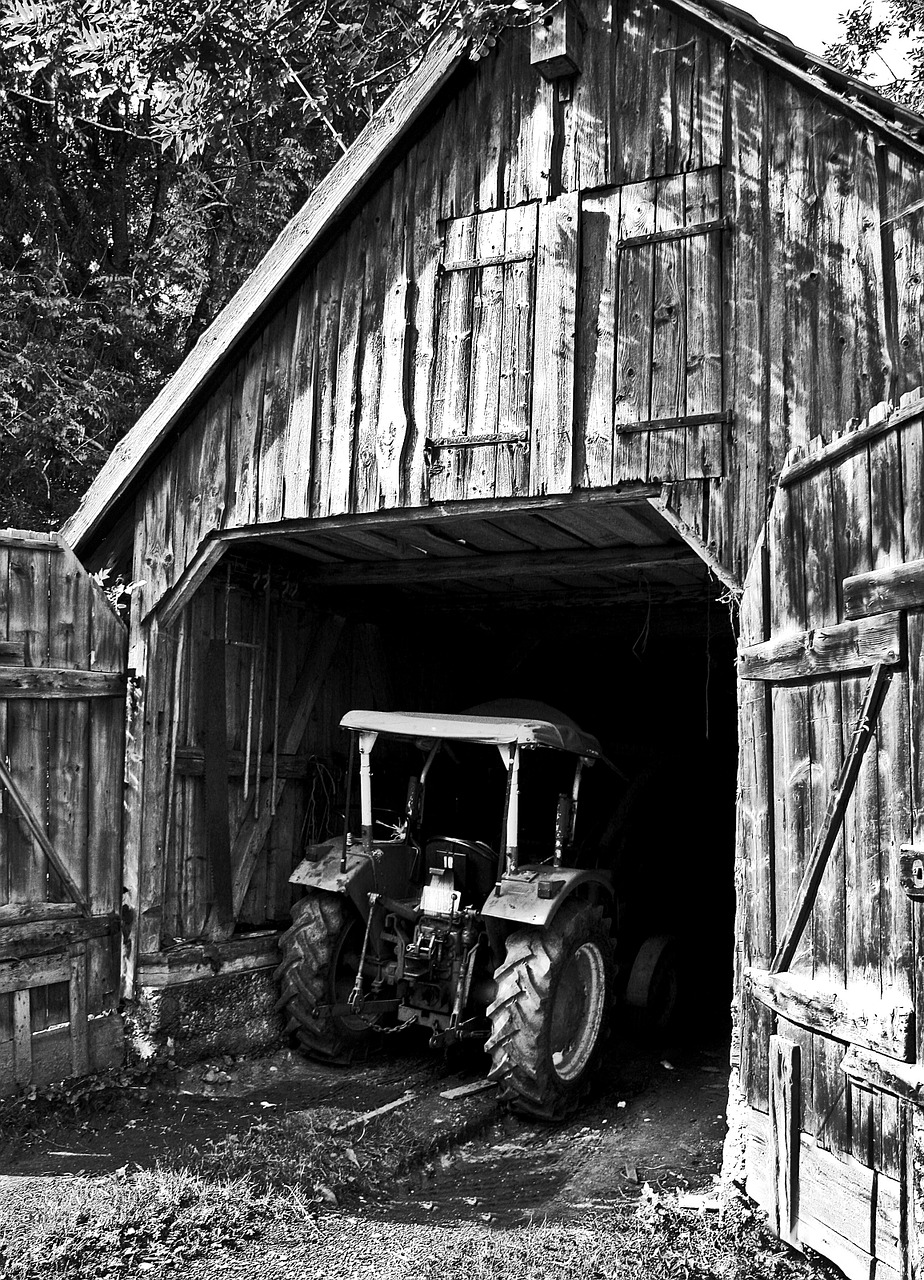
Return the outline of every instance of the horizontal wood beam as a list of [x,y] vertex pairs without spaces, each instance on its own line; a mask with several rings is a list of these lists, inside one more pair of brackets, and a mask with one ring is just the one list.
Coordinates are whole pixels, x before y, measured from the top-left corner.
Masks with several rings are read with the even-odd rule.
[[278,930],[239,939],[235,938],[204,944],[195,943],[174,947],[165,952],[142,954],[139,959],[138,982],[140,986],[162,988],[213,977],[217,974],[226,975],[250,972],[276,967],[279,963]]
[[841,1070],[851,1081],[862,1087],[882,1090],[906,1101],[919,1105],[924,1104],[924,1068],[916,1062],[901,1062],[872,1051],[851,1046],[841,1063]]
[[812,630],[772,640],[740,650],[738,658],[738,676],[744,680],[779,682],[846,673],[871,668],[877,664],[897,665],[903,658],[901,618],[898,612]]
[[805,457],[798,457],[783,468],[779,482],[782,487],[788,487],[815,474],[819,471],[840,462],[882,435],[924,415],[924,400],[919,399],[889,414],[887,404],[881,416],[877,415]]
[[746,985],[753,997],[780,1016],[820,1034],[871,1050],[893,1059],[909,1062],[915,1057],[914,1012],[911,1006],[884,1001],[878,992],[860,993],[827,986],[815,979],[792,973],[773,974],[765,970],[749,969],[746,975]]
[[23,666],[25,659],[25,644],[21,641],[0,641],[0,666]]
[[[0,960],[4,961],[54,952],[59,952],[74,942],[83,942],[117,935],[119,926],[118,916],[112,915],[83,917],[69,904],[14,904],[25,909],[19,918],[6,913],[0,920]],[[48,908],[58,908],[68,907],[69,914],[48,914]]]
[[8,994],[15,991],[25,990],[71,980],[71,964],[69,954],[35,956],[19,959],[0,961],[0,995]]
[[397,508],[361,514],[346,514],[327,517],[306,517],[263,524],[253,524],[224,530],[211,536],[227,543],[278,535],[289,536],[301,533],[323,535],[339,531],[375,532],[397,527],[411,529],[415,524],[437,525],[444,520],[491,518],[567,510],[641,504],[661,494],[662,485],[639,482],[627,482],[617,487],[568,493],[516,498],[463,499],[434,503],[428,506]]
[[57,534],[44,535],[30,532],[9,529],[0,531],[0,546],[12,550],[34,550],[55,552],[62,549]]
[[0,668],[0,699],[80,699],[114,697],[124,697],[127,689],[127,676],[121,672],[91,671],[67,668]]
[[[204,776],[205,762],[205,749],[184,747],[176,750],[175,767],[177,774],[191,777]],[[279,778],[304,778],[309,774],[310,758],[307,754],[281,754],[277,757],[275,772]],[[228,778],[242,778],[245,772],[245,754],[241,751],[228,751]],[[274,772],[274,764],[272,755],[264,755],[260,768],[261,777],[272,777]],[[254,763],[251,762],[251,774],[254,770]]]
[[531,578],[541,575],[567,575],[573,573],[648,570],[663,568],[698,568],[701,563],[687,546],[665,545],[657,547],[629,547],[586,549],[571,551],[542,551],[484,554],[467,558],[431,557],[424,559],[344,563],[340,565],[325,564],[308,570],[306,576],[312,584],[325,587],[435,585],[445,581],[462,582],[478,582],[488,578]]
[[163,629],[170,628],[204,581],[221,560],[227,548],[220,536],[212,533],[202,544],[181,576],[153,606],[145,620],[152,614],[156,614],[159,626]]
[[890,568],[844,578],[843,583],[845,614],[849,619],[858,619],[904,609],[924,608],[924,559],[904,563]]

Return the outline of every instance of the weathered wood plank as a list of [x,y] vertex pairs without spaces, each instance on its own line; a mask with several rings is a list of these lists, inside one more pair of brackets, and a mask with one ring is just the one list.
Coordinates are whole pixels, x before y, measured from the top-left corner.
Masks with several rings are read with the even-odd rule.
[[228,797],[226,644],[223,635],[216,635],[210,643],[207,650],[204,740],[206,841],[208,862],[211,872],[213,900],[213,915],[219,929],[233,927],[231,845],[228,808]]
[[660,565],[695,566],[699,560],[687,546],[673,543],[660,546],[599,548],[562,551],[501,552],[468,557],[435,557],[382,561],[366,561],[306,568],[306,579],[314,584],[333,587],[425,583],[437,583],[448,580],[481,582],[495,578],[520,578],[542,573],[568,574],[618,569],[630,570]]
[[365,255],[365,275],[362,296],[359,345],[360,349],[353,468],[353,507],[359,511],[373,511],[380,505],[377,457],[377,441],[384,335],[383,324],[386,288],[386,271],[397,269],[390,253],[390,181],[375,194],[361,213],[364,243],[375,249]]
[[90,1069],[90,1059],[87,1016],[87,952],[85,943],[75,943],[69,949],[68,962],[69,1000],[68,998],[71,1043],[71,1065],[74,1076],[86,1074]]
[[503,313],[499,371],[498,427],[501,431],[524,435],[526,443],[499,447],[496,453],[495,497],[518,496],[528,491],[529,440],[531,427],[531,390],[534,355],[533,330],[534,323],[535,263],[538,228],[538,206],[534,204],[506,210],[505,249],[509,254],[524,255],[503,270]]
[[804,974],[779,973],[750,969],[745,977],[749,990],[755,997],[782,1017],[827,1037],[859,1046],[901,1061],[912,1061],[914,1054],[914,1011],[910,1006],[885,1000],[877,988],[863,992],[858,987],[846,992],[842,987],[828,986]]
[[[284,495],[283,518],[304,517],[310,515],[311,467],[313,457],[318,371],[320,309],[318,301],[316,272],[312,272],[299,291],[297,299],[297,321],[292,354],[293,366],[290,408],[285,427],[283,456]],[[232,450],[236,424],[232,416]]]
[[889,613],[852,622],[819,627],[796,635],[782,637],[739,651],[738,672],[741,679],[778,682],[841,674],[873,668],[878,662],[891,667],[904,661],[900,613]]
[[537,250],[534,351],[542,353],[542,358],[534,363],[532,398],[532,436],[530,458],[530,491],[535,494],[567,493],[572,487],[576,320],[580,222],[579,195],[567,195],[540,207]]
[[[440,276],[436,361],[430,435],[448,439],[467,436],[471,371],[473,306],[475,283],[475,270],[444,273]],[[430,501],[465,498],[463,475],[464,457],[452,451],[443,451],[430,467]],[[443,257],[443,265],[471,259],[475,251],[478,220],[473,217],[454,220],[446,227]]]
[[[498,357],[503,341],[505,271],[502,265],[483,267],[475,271],[472,304],[472,326],[467,434],[471,441],[481,435],[491,437],[499,431],[500,393],[500,369]],[[462,495],[475,499],[496,496],[497,449],[490,447],[468,449],[461,460],[460,477]],[[501,210],[482,214],[476,220],[474,255],[482,262],[504,255],[506,243],[506,211]]]
[[823,819],[818,825],[810,857],[781,935],[771,968],[775,974],[789,967],[814,904],[819,885],[832,850],[838,838],[849,798],[880,709],[888,679],[884,664],[877,664],[870,679],[849,748],[846,752]]
[[857,619],[898,610],[924,608],[924,559],[909,561],[899,565],[855,575],[845,578],[843,584],[845,612],[848,618]]
[[0,699],[22,699],[65,700],[99,698],[124,698],[126,690],[126,677],[118,672],[78,670],[70,668],[45,667],[41,668],[15,668],[0,670]]
[[408,205],[412,181],[405,166],[400,166],[392,178],[388,252],[389,267],[383,308],[381,381],[376,436],[376,464],[380,507],[398,507],[402,500],[402,463],[409,432],[408,411],[412,391],[406,385],[406,373],[411,342],[412,300],[409,272],[408,220],[411,215]]
[[21,959],[0,961],[0,994],[22,991],[70,980],[71,968],[69,955],[66,951],[55,955],[46,955],[27,957]]
[[773,1214],[771,1222],[781,1240],[798,1249],[800,1127],[801,1105],[801,1069],[800,1046],[774,1034],[770,1039],[769,1088],[770,1148],[771,1161],[770,1180],[773,1191]]
[[[721,242],[719,233],[714,233],[688,240],[684,244],[686,328],[685,415],[692,417],[723,410],[724,388],[722,315]],[[685,436],[686,457],[684,475],[688,478],[716,477],[723,473],[723,430],[721,426],[706,426],[690,429]],[[690,224],[703,223],[721,214],[721,171],[713,169],[687,175],[685,192],[685,223]]]
[[581,239],[582,243],[575,442],[576,450],[576,474],[580,487],[603,487],[611,484],[613,460],[613,409],[615,390],[615,364],[619,263],[615,247],[618,238],[620,193],[616,191],[583,198],[581,212]]
[[[650,325],[653,291],[654,249],[648,246],[620,254],[618,272],[618,304],[615,371],[614,423],[616,427],[650,420],[651,348]],[[653,182],[645,182],[621,191],[619,234],[643,234],[654,229],[656,186]],[[648,433],[634,436],[618,436],[614,442],[613,481],[648,478]]]
[[[685,265],[685,246],[676,240],[658,243],[654,249],[654,277],[651,324],[652,363],[651,369],[650,419],[667,419],[684,415],[686,402],[687,315]],[[679,430],[664,430],[652,435],[649,448],[649,477],[662,480],[683,479],[686,466],[686,432]],[[655,232],[661,232],[682,226],[684,221],[685,177],[680,176],[659,181],[656,196]]]
[[440,202],[440,151],[434,144],[438,127],[428,135],[426,143],[414,155],[412,245],[409,250],[412,327],[406,376],[413,382],[406,395],[411,408],[403,483],[403,499],[411,506],[424,506],[428,496],[428,481],[426,470],[425,440],[431,433],[431,402],[437,347],[437,310],[439,303],[439,266],[442,247],[432,217],[432,205]]

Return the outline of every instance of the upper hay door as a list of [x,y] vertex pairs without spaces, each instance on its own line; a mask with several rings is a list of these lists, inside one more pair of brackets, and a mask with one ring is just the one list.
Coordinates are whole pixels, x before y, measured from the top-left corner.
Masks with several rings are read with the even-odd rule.
[[578,196],[567,196],[546,204],[530,204],[451,220],[446,224],[439,286],[433,404],[427,447],[430,500],[477,499],[570,491],[572,484],[572,432],[579,214]]
[[722,310],[722,170],[710,168],[630,185],[586,197],[582,211],[581,301],[578,338],[577,437],[584,447],[575,467],[580,487],[602,487],[625,480],[664,481],[713,477],[723,475],[723,434],[726,428]]

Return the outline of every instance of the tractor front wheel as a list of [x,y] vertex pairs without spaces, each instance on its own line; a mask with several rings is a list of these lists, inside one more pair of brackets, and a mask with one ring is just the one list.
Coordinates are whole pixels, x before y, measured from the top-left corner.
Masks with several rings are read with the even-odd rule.
[[363,942],[364,924],[348,902],[338,895],[314,890],[298,901],[293,908],[293,924],[279,939],[284,959],[275,973],[282,990],[276,1006],[287,1016],[287,1028],[307,1056],[321,1061],[344,1064],[364,1055],[369,1048],[371,1018],[332,1012],[332,1006],[346,1004],[354,984]]
[[523,928],[507,938],[505,962],[495,971],[496,997],[488,1010],[492,1028],[486,1047],[492,1058],[490,1078],[500,1082],[503,1097],[518,1111],[543,1119],[555,1119],[572,1111],[588,1088],[601,1057],[609,1011],[613,1001],[614,970],[612,941],[602,908],[578,902],[565,904],[545,929]]

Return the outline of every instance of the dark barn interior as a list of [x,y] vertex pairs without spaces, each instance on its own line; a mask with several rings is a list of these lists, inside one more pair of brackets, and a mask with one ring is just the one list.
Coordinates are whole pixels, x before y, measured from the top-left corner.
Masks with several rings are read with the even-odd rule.
[[[666,933],[677,937],[685,977],[684,1008],[695,1004],[697,1024],[726,1026],[732,985],[734,808],[736,755],[734,634],[723,590],[646,502],[618,508],[618,520],[592,523],[588,512],[569,512],[569,527],[537,514],[442,524],[440,546],[463,554],[412,554],[428,544],[425,530],[414,526],[372,533],[352,529],[285,540],[240,542],[189,607],[185,667],[196,670],[196,634],[208,649],[201,618],[228,633],[228,725],[232,827],[244,806],[240,762],[261,738],[267,774],[280,718],[274,707],[277,661],[283,706],[327,619],[344,620],[299,752],[278,758],[276,776],[290,775],[237,920],[237,933],[285,924],[291,895],[286,876],[307,844],[333,833],[342,811],[347,738],[338,721],[350,709],[458,712],[499,699],[536,700],[557,708],[599,739],[615,771],[601,764],[586,772],[578,824],[580,859],[616,869],[621,927],[637,938]],[[443,834],[481,838],[497,848],[505,774],[493,749],[473,748],[462,763],[474,781],[463,799],[449,773],[434,769],[426,803]],[[181,818],[175,853],[174,927],[166,935],[191,938],[197,921],[207,920],[211,890],[196,827],[207,819],[201,776],[179,783]],[[551,841],[556,797],[572,764],[539,752],[524,770],[524,822]],[[388,813],[401,808],[415,751],[402,760],[380,748],[374,762],[376,804]],[[188,758],[202,732],[181,721],[177,760]],[[256,653],[255,700],[263,702],[263,728],[249,701],[250,652]],[[592,556],[574,568],[576,548],[589,552],[604,537],[597,571]],[[644,554],[633,558],[630,532],[645,540]],[[258,650],[264,629],[269,637],[266,670]],[[382,559],[385,545],[394,548],[394,562]],[[192,867],[205,883],[188,884]]]

